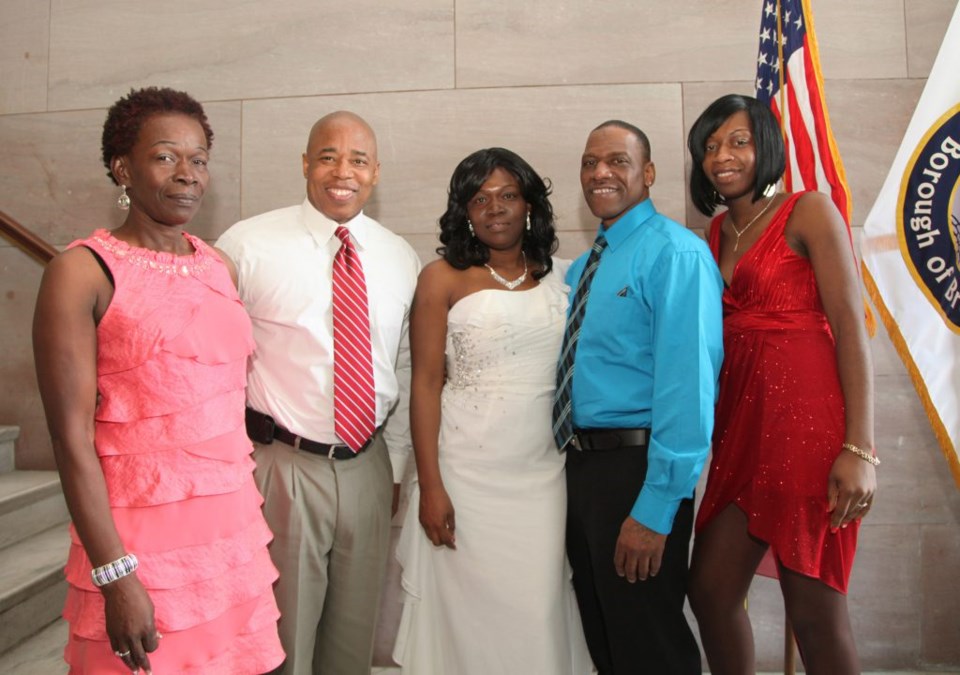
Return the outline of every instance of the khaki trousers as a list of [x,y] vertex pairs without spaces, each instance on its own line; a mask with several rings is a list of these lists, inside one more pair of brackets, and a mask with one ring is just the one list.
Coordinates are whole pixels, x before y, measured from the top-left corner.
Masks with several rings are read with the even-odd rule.
[[297,450],[279,441],[266,445],[255,443],[255,479],[264,498],[263,513],[274,535],[269,551],[280,575],[274,591],[281,613],[279,624],[280,639],[288,657],[281,672],[287,675],[369,675],[381,588],[388,556],[391,526],[392,470],[381,432],[376,435],[368,450],[349,460],[335,460]]

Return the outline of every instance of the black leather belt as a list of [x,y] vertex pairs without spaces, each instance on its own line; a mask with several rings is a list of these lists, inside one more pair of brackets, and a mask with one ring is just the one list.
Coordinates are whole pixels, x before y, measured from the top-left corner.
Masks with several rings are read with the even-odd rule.
[[338,460],[352,459],[369,447],[379,430],[375,431],[373,436],[356,452],[344,444],[328,444],[315,441],[299,436],[277,424],[274,419],[270,416],[247,407],[245,413],[245,420],[247,433],[251,440],[264,444],[271,444],[275,439],[291,446],[296,449]]
[[616,449],[623,447],[646,447],[649,439],[649,429],[641,428],[637,429],[576,429],[569,445],[577,450],[591,452]]

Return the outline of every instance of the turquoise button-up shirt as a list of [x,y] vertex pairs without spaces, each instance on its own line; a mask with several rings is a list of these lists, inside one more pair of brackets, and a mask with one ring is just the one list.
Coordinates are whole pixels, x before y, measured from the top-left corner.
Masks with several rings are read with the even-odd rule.
[[[707,245],[693,232],[657,212],[649,198],[629,210],[603,234],[608,242],[592,284],[576,352],[572,391],[574,428],[580,429],[625,428],[651,428],[646,478],[630,514],[647,528],[668,535],[681,500],[692,495],[710,448],[719,371],[722,358],[722,279]],[[566,277],[572,299],[587,258],[585,253],[573,263]]]

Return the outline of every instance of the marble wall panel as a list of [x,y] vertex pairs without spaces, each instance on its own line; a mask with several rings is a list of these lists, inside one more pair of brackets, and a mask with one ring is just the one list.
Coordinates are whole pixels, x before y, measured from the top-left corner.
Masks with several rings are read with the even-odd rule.
[[855,79],[902,78],[908,76],[904,57],[906,46],[906,31],[904,23],[904,6],[914,0],[852,0],[845,2],[814,2],[815,31],[820,53],[822,70],[826,79]]
[[580,155],[589,130],[610,117],[637,122],[650,136],[658,179],[652,193],[661,212],[682,219],[684,194],[682,167],[680,89],[678,85],[613,85],[609,86],[441,91],[252,101],[244,102],[243,177],[243,217],[303,200],[304,191],[301,158],[310,126],[321,115],[340,108],[354,110],[369,121],[378,134],[382,178],[366,211],[394,230],[404,234],[437,232],[436,221],[446,207],[446,192],[452,170],[463,157],[479,148],[500,144],[517,152],[554,183],[553,204],[561,231],[592,226],[593,219],[583,202],[578,173]]
[[423,266],[437,258],[436,249],[439,244],[438,233],[439,235],[439,227],[436,233],[407,234],[403,237],[411,244],[418,256]]
[[957,491],[947,470],[947,466],[909,378],[904,375],[898,378],[883,376],[875,378],[876,402],[875,444],[882,463],[877,472],[878,492],[868,520],[870,524],[942,523],[950,517],[950,503]]
[[860,531],[857,554],[849,586],[848,603],[852,626],[864,670],[894,670],[911,666],[917,662],[920,650],[922,603],[917,599],[921,597],[923,586],[921,563],[921,530],[915,524],[886,525],[869,525],[869,518]]
[[590,229],[570,231],[566,231],[559,233],[559,245],[556,257],[574,260],[583,253],[592,245],[596,235],[599,224]]
[[[62,246],[98,227],[115,227],[122,223],[123,215],[115,206],[119,191],[108,177],[100,159],[100,146],[105,110],[0,116],[0,143],[6,150],[7,168],[0,176],[0,208],[50,243]],[[208,103],[205,108],[215,134],[211,165],[212,180],[207,192],[204,205],[189,230],[205,237],[215,236],[239,217],[240,199],[240,103]]]
[[400,4],[360,0],[348,4],[311,0],[272,3],[217,0],[201,3],[179,0],[163,3],[111,3],[99,1],[53,0],[51,5],[49,106],[51,110],[106,106],[131,87],[157,83],[183,89],[204,100],[313,95],[328,93],[443,88],[453,87],[453,2],[449,0],[409,0]]
[[956,572],[960,567],[960,540],[957,536],[958,521],[944,525],[923,527],[921,535],[921,573],[923,596],[925,601],[921,618],[921,648],[920,661],[925,665],[944,667],[960,665],[960,594],[950,591],[957,586]]
[[4,0],[3,13],[0,19],[0,88],[0,114],[41,111],[46,110],[47,96],[48,36],[49,24],[49,4],[32,0]]
[[[707,3],[685,0],[668,3],[614,3],[535,0],[519,4],[505,1],[494,5],[480,0],[460,0],[457,4],[457,87],[590,83],[704,81],[750,79],[754,78],[761,4],[729,1]],[[902,0],[858,0],[844,3],[819,3],[816,7],[816,30],[825,72],[835,78],[885,78],[906,76]]]
[[871,308],[877,321],[877,333],[871,341],[872,358],[875,377],[890,375],[898,377],[907,377],[907,371],[901,358],[889,337],[875,304],[871,303]]
[[783,671],[784,636],[785,613],[779,581],[767,577],[755,576],[748,595],[747,608],[754,634],[757,670],[773,672]]
[[[960,482],[956,481],[941,447],[933,439],[927,440],[928,434],[920,436],[905,436],[905,448],[913,454],[917,461],[927,464],[930,468],[921,477],[918,489],[922,496],[922,510],[915,520],[920,523],[935,523],[953,527],[955,532],[960,532]],[[955,587],[956,595],[960,600],[960,587]]]
[[5,149],[11,171],[5,171],[0,177],[0,202],[7,213],[42,238],[55,245],[63,245],[96,227],[115,225],[122,221],[110,211],[118,195],[100,160],[100,139],[105,110],[81,112],[0,116],[0,141]]
[[910,0],[903,3],[906,26],[906,36],[908,76],[912,78],[924,78],[928,76],[940,48],[944,35],[957,6],[956,0]]
[[[457,0],[457,86],[462,87],[549,84],[644,82],[753,78],[757,49],[758,5],[731,0],[704,3],[693,0],[679,0],[669,3],[621,3],[536,0],[522,3]],[[691,51],[691,45],[704,46],[700,51]]]
[[853,227],[862,227],[881,189],[898,150],[925,83],[921,80],[849,81],[826,80],[825,89],[832,128],[844,165],[853,200]]
[[20,436],[16,444],[16,464],[19,469],[54,468],[49,439],[34,372],[31,331],[34,305],[43,269],[39,263],[0,239],[0,284],[0,340],[3,356],[0,363],[0,406],[0,420],[20,426]]

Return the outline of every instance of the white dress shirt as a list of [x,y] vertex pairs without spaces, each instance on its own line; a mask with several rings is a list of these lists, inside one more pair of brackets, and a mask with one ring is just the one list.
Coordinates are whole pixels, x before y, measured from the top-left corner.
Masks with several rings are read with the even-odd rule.
[[[297,435],[324,443],[341,443],[334,430],[333,395],[332,261],[341,244],[334,233],[338,224],[324,216],[306,199],[301,205],[274,210],[237,223],[223,234],[216,244],[236,263],[240,295],[252,320],[256,349],[249,364],[247,399],[249,406],[274,418],[276,422]],[[408,415],[410,363],[408,337],[409,313],[421,263],[410,244],[361,212],[346,224],[361,259],[367,286],[378,427],[390,417],[385,433],[397,483],[402,476],[411,446]]]

